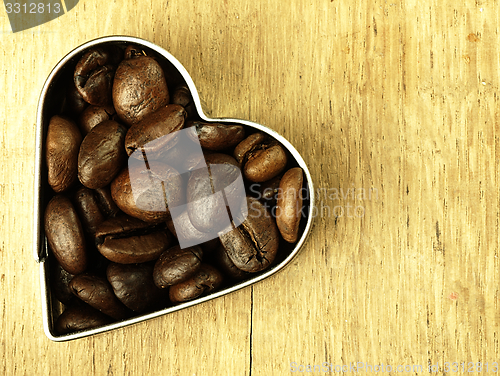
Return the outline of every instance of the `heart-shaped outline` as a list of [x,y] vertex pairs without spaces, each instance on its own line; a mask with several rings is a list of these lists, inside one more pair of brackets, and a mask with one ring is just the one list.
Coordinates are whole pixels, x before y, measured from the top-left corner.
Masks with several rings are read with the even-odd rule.
[[[312,227],[314,203],[314,190],[310,173],[304,161],[298,152],[287,140],[277,133],[263,125],[246,120],[227,118],[209,118],[203,110],[200,98],[194,83],[189,74],[182,64],[167,51],[151,42],[139,38],[127,36],[107,36],[88,41],[67,54],[53,69],[47,79],[41,92],[37,110],[34,200],[33,250],[35,259],[40,265],[40,281],[42,300],[43,325],[45,333],[49,339],[59,342],[81,338],[134,324],[208,301],[231,293],[265,279],[279,271],[294,258],[304,243]],[[187,302],[169,307],[152,313],[144,314],[125,320],[93,329],[62,335],[55,335],[52,330],[54,319],[52,312],[52,298],[48,282],[49,266],[47,260],[47,243],[43,229],[43,216],[45,204],[43,192],[45,188],[42,177],[43,171],[43,143],[49,117],[46,113],[50,111],[45,107],[50,107],[48,95],[65,69],[88,49],[107,43],[122,43],[139,45],[151,50],[169,62],[180,74],[188,86],[194,102],[196,110],[201,119],[208,122],[229,123],[239,123],[258,130],[271,136],[285,146],[297,163],[303,169],[306,180],[309,198],[308,216],[306,224],[300,237],[291,252],[284,260],[252,278],[244,281],[233,286]]]

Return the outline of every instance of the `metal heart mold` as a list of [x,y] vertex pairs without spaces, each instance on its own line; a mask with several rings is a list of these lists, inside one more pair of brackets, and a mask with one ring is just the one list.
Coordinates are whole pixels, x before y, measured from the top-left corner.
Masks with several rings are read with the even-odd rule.
[[[204,110],[199,95],[192,79],[182,64],[167,51],[153,43],[138,38],[126,36],[109,36],[90,41],[78,47],[69,53],[57,64],[49,75],[42,89],[37,109],[34,204],[33,250],[35,259],[39,265],[43,320],[43,326],[47,337],[54,341],[66,341],[104,332],[140,322],[199,304],[246,287],[263,280],[284,268],[297,254],[302,247],[311,229],[314,216],[314,191],[311,176],[305,162],[297,150],[283,137],[271,129],[251,121],[228,118],[210,118]],[[188,88],[192,101],[189,117],[195,121],[209,124],[234,125],[241,126],[247,135],[260,134],[270,141],[270,148],[274,145],[279,145],[287,155],[286,170],[303,171],[299,181],[301,186],[296,186],[295,191],[300,190],[302,204],[297,234],[289,239],[280,238],[278,251],[274,259],[265,268],[245,271],[240,279],[231,279],[212,292],[186,302],[174,303],[170,301],[162,305],[153,306],[141,313],[126,313],[113,320],[106,316],[92,327],[79,330],[75,328],[63,334],[56,327],[57,321],[69,304],[64,305],[59,297],[54,293],[53,284],[60,272],[50,251],[44,225],[44,215],[47,205],[55,193],[47,181],[47,164],[45,160],[46,141],[49,122],[52,117],[64,112],[68,80],[72,79],[76,65],[83,55],[92,49],[106,47],[118,48],[124,51],[130,44],[139,47],[146,55],[154,58],[160,65],[164,72],[169,90],[180,85]],[[236,177],[228,183],[224,178],[228,173],[225,165],[213,163],[210,172],[213,176],[211,181],[215,182],[218,173],[217,166],[224,174],[220,180],[225,193],[221,197],[225,209],[229,208],[229,218],[226,224],[215,228],[216,236],[204,229],[204,239],[194,241],[190,238],[185,239],[179,238],[179,248],[186,248],[215,238],[225,239],[231,230],[238,229],[252,212],[252,203],[261,197],[245,199],[240,198],[253,195],[249,192],[249,187],[243,183],[248,181],[250,172],[233,168],[230,173]],[[129,153],[128,161],[129,167],[146,155],[160,154],[169,140],[151,140],[148,148],[143,146]],[[179,230],[182,224],[183,206],[171,207],[170,214],[175,229]],[[79,314],[89,309],[85,304],[71,308],[74,314]],[[82,274],[72,285],[80,284],[87,277]],[[187,169],[181,172],[189,177],[195,173]],[[206,208],[195,207],[194,212],[203,212]],[[248,204],[245,210],[237,211],[243,203]],[[103,262],[98,256],[88,262]],[[241,262],[243,266],[250,261],[245,259]],[[188,128],[174,130],[180,133]],[[251,189],[251,193],[256,193],[258,189]],[[202,197],[198,202],[208,201]],[[133,256],[128,262],[135,262]],[[275,213],[270,210],[275,221]],[[268,188],[272,193],[274,188]],[[97,242],[103,242],[100,237]],[[153,261],[158,261],[157,255]],[[243,242],[246,236],[242,235]]]

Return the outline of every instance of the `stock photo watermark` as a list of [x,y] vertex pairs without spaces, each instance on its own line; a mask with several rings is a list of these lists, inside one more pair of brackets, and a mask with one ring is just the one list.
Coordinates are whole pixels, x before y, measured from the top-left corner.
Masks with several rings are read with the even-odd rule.
[[352,218],[360,218],[365,216],[365,202],[374,200],[378,200],[379,194],[378,189],[374,187],[366,188],[354,186],[350,188],[318,188],[316,191],[316,203],[313,208],[312,213],[312,217],[335,217],[339,218],[343,217]]
[[8,16],[12,31],[14,33],[32,28],[38,26],[55,19],[68,12],[78,4],[79,0],[40,1],[14,1],[4,0],[5,9]]
[[497,373],[499,370],[499,362],[458,362],[430,363],[426,365],[418,364],[393,364],[362,362],[351,362],[347,364],[334,364],[329,362],[325,362],[318,364],[303,364],[296,362],[290,362],[289,372],[294,373],[356,373],[360,372],[367,373],[404,373],[419,374],[423,372],[431,373],[485,373],[492,372]]
[[[312,217],[356,218],[360,218],[364,217],[366,212],[365,203],[369,201],[378,200],[379,196],[379,192],[377,188],[373,187],[367,188],[353,186],[349,188],[319,188],[315,190],[315,202],[312,208],[305,206],[301,206],[296,208],[302,217],[306,217],[310,209]],[[296,196],[302,200],[296,200],[298,206],[302,202],[309,200],[311,195],[308,189],[304,187],[300,191],[286,190],[279,188],[274,189],[272,193],[274,200],[278,201],[283,196]],[[265,192],[261,191],[261,186],[257,184],[252,184],[249,189],[252,195],[260,200],[267,196]],[[276,206],[268,206],[271,215],[276,217]]]

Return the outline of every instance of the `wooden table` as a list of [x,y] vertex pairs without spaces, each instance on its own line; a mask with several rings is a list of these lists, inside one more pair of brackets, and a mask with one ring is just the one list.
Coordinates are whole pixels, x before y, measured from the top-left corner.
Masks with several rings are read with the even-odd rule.
[[[159,1],[155,2],[82,0],[72,11],[48,23],[12,34],[5,10],[0,11],[1,48],[0,137],[1,149],[0,207],[1,375],[283,375],[307,370],[307,365],[323,365],[323,374],[345,364],[348,371],[369,371],[397,369],[422,365],[424,370],[413,369],[413,374],[426,374],[430,363],[444,370],[445,362],[458,362],[459,372],[480,362],[492,372],[499,359],[499,288],[500,174],[499,67],[499,1],[303,1]],[[90,39],[115,33],[148,39],[170,51],[188,69],[212,115],[248,119],[265,125],[284,135],[301,152],[311,171],[318,195],[317,217],[309,240],[291,265],[269,279],[231,295],[160,318],[90,338],[63,343],[48,341],[42,330],[38,267],[32,257],[32,221],[36,109],[40,89],[53,66],[70,50]]]

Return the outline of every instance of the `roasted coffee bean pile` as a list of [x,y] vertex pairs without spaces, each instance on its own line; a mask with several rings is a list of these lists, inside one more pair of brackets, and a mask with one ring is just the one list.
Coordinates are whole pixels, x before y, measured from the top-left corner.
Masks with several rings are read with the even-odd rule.
[[[61,334],[92,328],[194,299],[224,287],[229,287],[272,266],[284,244],[297,242],[302,211],[303,172],[281,144],[269,136],[242,125],[202,122],[197,114],[188,87],[184,84],[173,86],[158,61],[135,46],[125,47],[109,46],[88,51],[77,62],[67,90],[62,112],[50,118],[45,141],[47,181],[51,189],[45,211],[44,223],[51,265],[50,280],[53,294],[66,307],[55,323],[56,331]],[[201,153],[190,152],[198,147]]]

